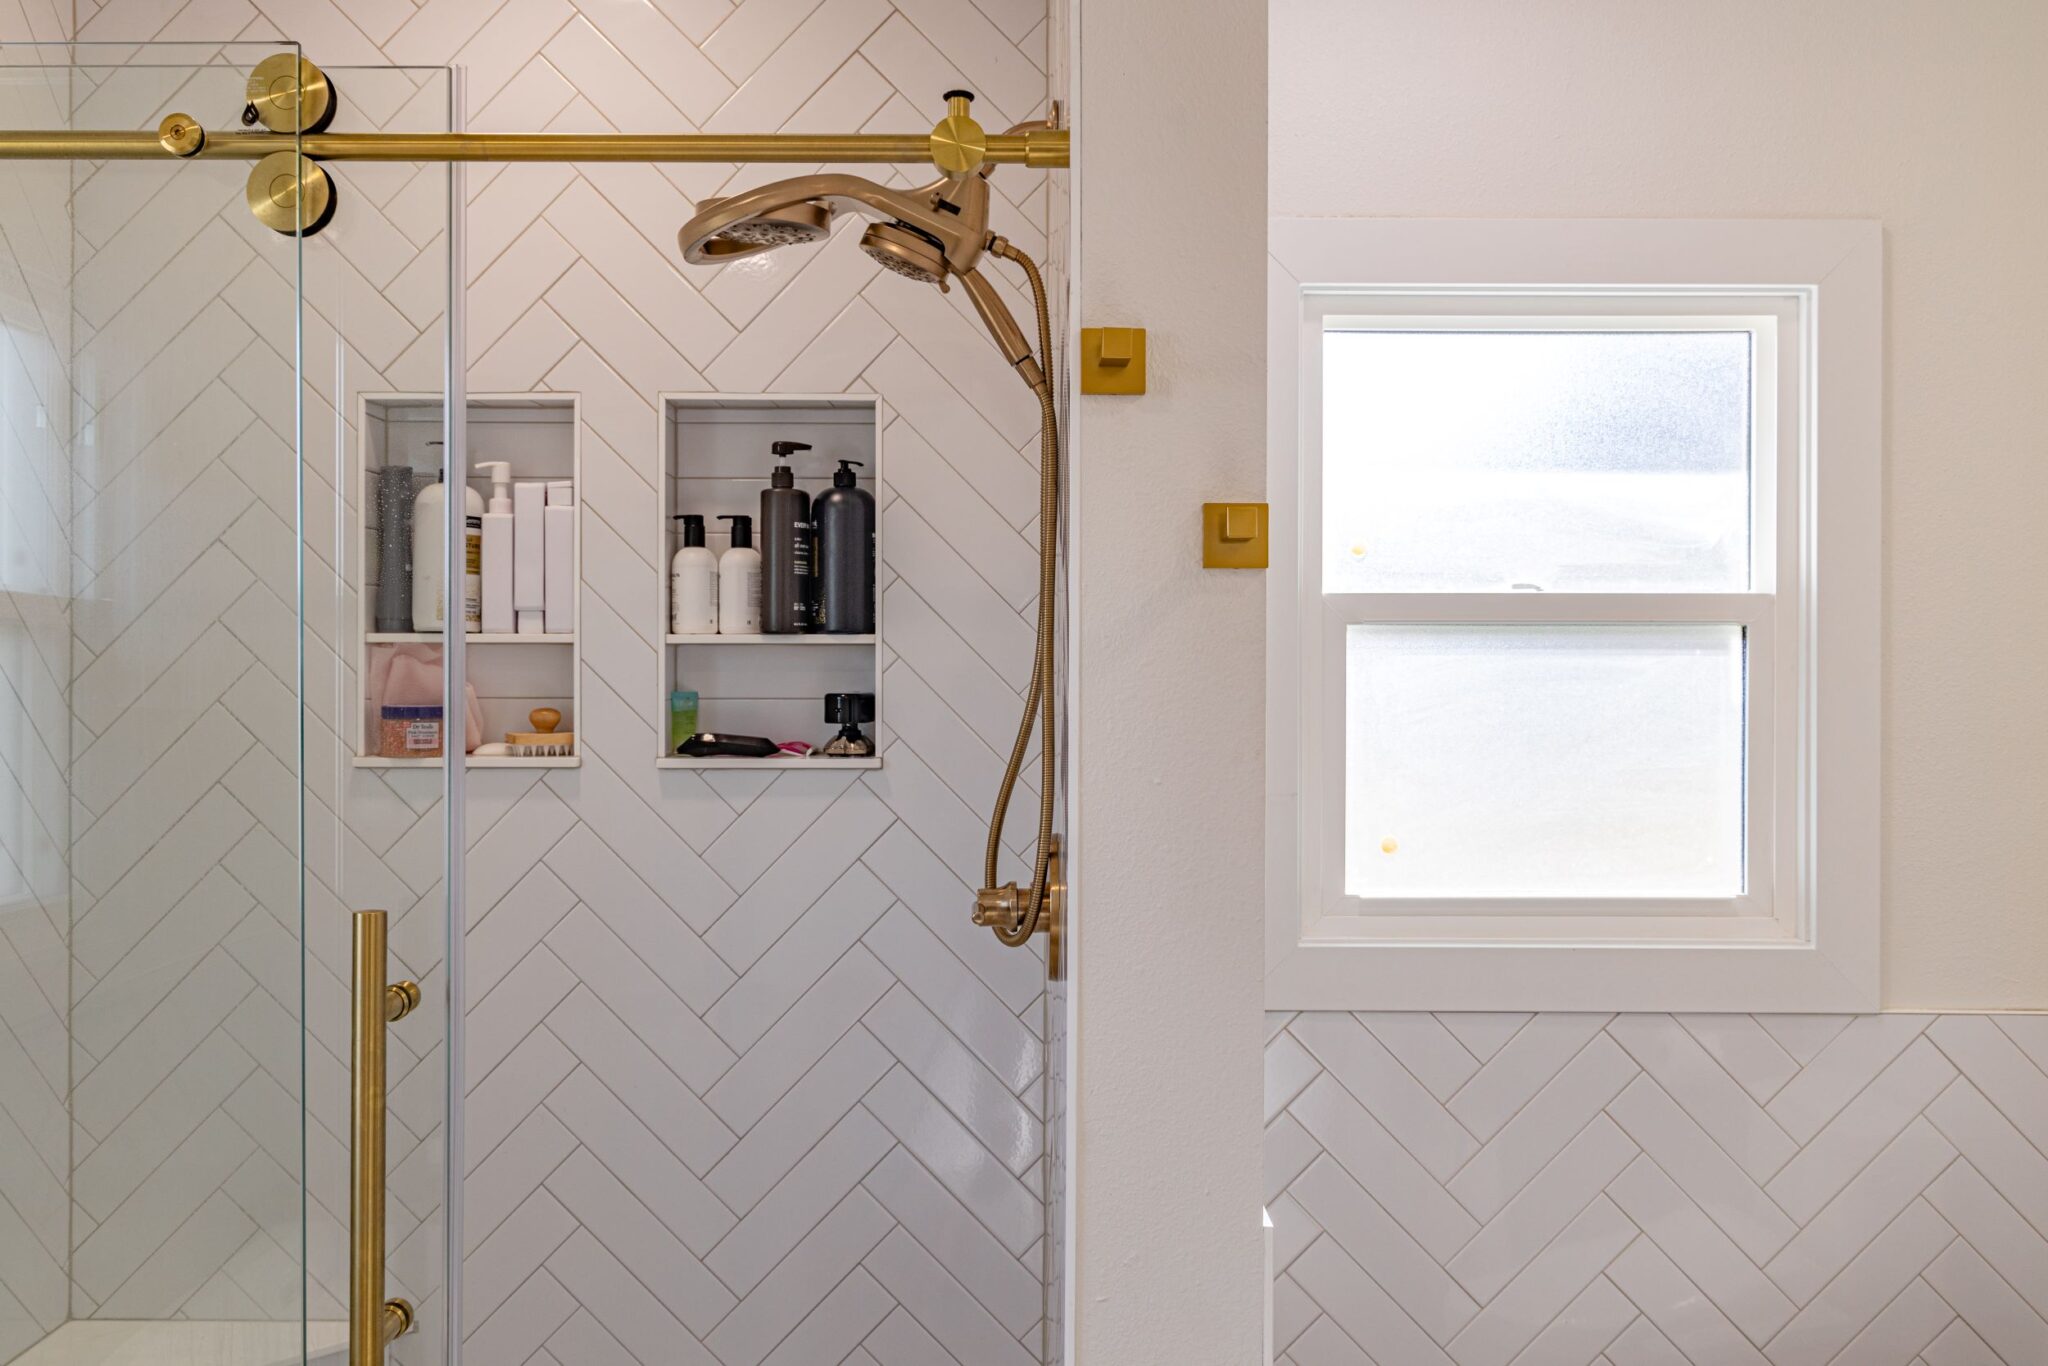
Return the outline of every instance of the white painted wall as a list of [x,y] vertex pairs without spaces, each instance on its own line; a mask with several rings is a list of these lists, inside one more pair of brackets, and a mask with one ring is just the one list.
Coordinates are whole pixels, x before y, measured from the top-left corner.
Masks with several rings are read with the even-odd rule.
[[1074,1360],[1084,1366],[1171,1362],[1192,1366],[1243,1366],[1258,1359],[1262,1341],[1259,1084],[1263,653],[1263,576],[1200,569],[1199,503],[1259,497],[1264,484],[1263,320],[1264,6],[1239,0],[1200,5],[1198,18],[1175,0],[1103,0],[1078,6],[1079,324],[1141,324],[1149,329],[1150,393],[1138,398],[1077,398],[1072,489],[1077,700],[1073,822],[1079,836],[1076,1094]]
[[[1272,0],[1270,210],[1277,215],[1874,217],[1884,222],[1887,260],[1884,880],[1887,1007],[1911,1009],[2048,1008],[2048,722],[2040,689],[2048,664],[2038,586],[2048,569],[2048,467],[2041,434],[2048,429],[2048,249],[2048,177],[2041,173],[2040,131],[2048,121],[2048,8],[2022,0],[1943,5],[1923,0],[1713,0],[1681,7],[1606,0],[1436,0]],[[1116,245],[1089,240],[1091,276]]]

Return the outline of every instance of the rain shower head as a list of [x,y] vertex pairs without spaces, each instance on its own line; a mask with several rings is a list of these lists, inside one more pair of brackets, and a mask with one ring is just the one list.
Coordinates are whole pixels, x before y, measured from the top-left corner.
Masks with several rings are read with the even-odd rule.
[[[700,255],[707,260],[722,260],[783,246],[820,241],[829,236],[833,210],[829,204],[801,202],[779,209],[765,212],[728,224],[704,240]],[[703,201],[699,209],[699,218],[727,201],[714,199]]]

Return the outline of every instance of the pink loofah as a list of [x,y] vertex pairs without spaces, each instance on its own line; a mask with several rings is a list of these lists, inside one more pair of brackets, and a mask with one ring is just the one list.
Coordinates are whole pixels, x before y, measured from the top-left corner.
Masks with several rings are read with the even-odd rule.
[[[370,645],[366,690],[373,716],[383,705],[435,705],[444,702],[443,646],[424,644]],[[465,753],[474,752],[483,742],[482,712],[474,684],[465,680]]]

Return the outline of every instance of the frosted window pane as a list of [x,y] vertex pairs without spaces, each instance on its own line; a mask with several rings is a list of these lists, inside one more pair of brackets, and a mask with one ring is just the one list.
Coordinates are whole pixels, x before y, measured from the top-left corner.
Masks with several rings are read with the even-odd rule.
[[1331,331],[1324,336],[1324,591],[1505,591],[1521,584],[1550,591],[1747,591],[1750,547],[1751,334],[1744,332],[1467,332]]
[[1352,625],[1347,630],[1345,891],[1356,896],[1730,897],[1742,891],[1744,668],[1742,630],[1733,624],[1520,626]]

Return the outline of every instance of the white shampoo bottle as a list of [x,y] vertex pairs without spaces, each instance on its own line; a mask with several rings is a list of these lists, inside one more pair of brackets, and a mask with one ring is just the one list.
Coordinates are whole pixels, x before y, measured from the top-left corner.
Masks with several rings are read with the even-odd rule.
[[753,635],[761,633],[761,552],[753,546],[752,517],[745,515],[725,514],[719,519],[731,522],[731,544],[718,560],[718,629],[720,634]]
[[491,481],[492,492],[482,519],[482,631],[487,634],[512,634],[515,630],[515,614],[513,604],[513,505],[511,491],[511,465],[504,461],[477,462],[476,469]]
[[706,546],[703,516],[696,514],[681,514],[674,519],[682,524],[683,544],[672,560],[671,594],[672,632],[679,635],[709,635],[718,633],[718,561]]

